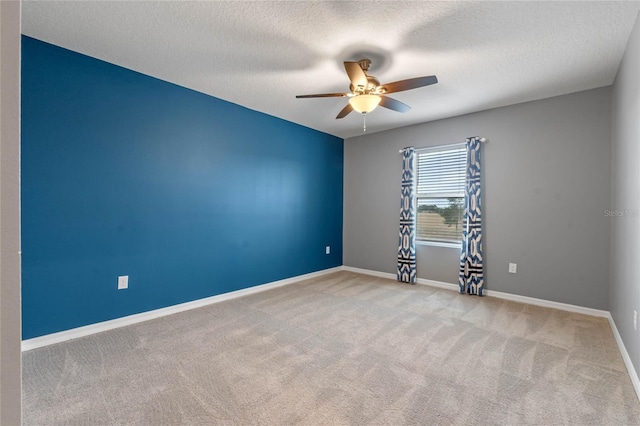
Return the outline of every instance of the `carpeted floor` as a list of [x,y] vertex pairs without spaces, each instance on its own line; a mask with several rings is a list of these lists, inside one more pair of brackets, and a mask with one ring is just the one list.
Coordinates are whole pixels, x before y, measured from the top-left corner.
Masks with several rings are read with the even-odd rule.
[[100,424],[179,425],[232,424],[245,425],[336,424],[515,425],[607,425],[640,424],[640,405],[606,319],[510,302],[489,297],[479,298],[424,286],[401,285],[393,281],[345,272],[340,272],[277,289],[23,353],[24,425]]

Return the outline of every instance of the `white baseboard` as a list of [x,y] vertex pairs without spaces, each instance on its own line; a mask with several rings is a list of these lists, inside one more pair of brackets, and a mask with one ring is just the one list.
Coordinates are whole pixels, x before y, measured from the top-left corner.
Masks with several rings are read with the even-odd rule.
[[497,291],[491,290],[486,290],[482,293],[487,296],[528,304],[544,307],[557,309],[565,311],[598,317],[603,317],[605,318],[609,316],[609,312],[602,310],[575,305],[541,299]]
[[629,375],[638,398],[640,401],[640,380],[629,355],[627,351],[623,341],[619,333],[616,325],[611,314],[607,311],[607,318],[608,320],[618,346]]
[[351,272],[367,275],[396,280],[396,274],[387,273],[371,270],[342,265],[341,270]]
[[420,284],[447,290],[455,291],[459,293],[459,288],[458,284],[454,284],[438,281],[420,278],[417,279],[417,284]]
[[[608,311],[601,310],[563,303],[508,293],[492,290],[486,290],[482,293],[486,296],[498,298],[522,303],[551,308],[598,317],[607,317],[610,315]],[[382,272],[347,266],[342,266],[342,270],[368,275],[396,280],[396,274]],[[439,288],[458,292],[459,288],[458,284],[449,283],[421,278],[417,278],[417,284],[421,284]]]
[[343,270],[341,266],[319,271],[234,291],[193,301],[115,319],[72,329],[33,338],[22,341],[22,351],[27,351],[45,346],[70,340],[117,328],[122,327],[189,310],[240,297],[260,292],[295,283],[304,280]]
[[[396,280],[397,278],[396,274],[388,273],[377,271],[359,268],[348,266],[342,266],[342,270],[361,274],[383,278],[387,279]],[[416,283],[450,290],[458,290],[458,285],[451,284],[443,282],[418,278]]]

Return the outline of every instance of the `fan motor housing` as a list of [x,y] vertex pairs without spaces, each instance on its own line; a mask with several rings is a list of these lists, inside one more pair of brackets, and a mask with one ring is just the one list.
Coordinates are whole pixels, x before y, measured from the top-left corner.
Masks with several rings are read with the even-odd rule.
[[360,88],[360,85],[357,89],[352,85],[350,85],[350,91],[355,94],[370,94],[379,93],[380,82],[376,77],[367,75],[367,86],[364,88]]
[[378,79],[372,76],[367,76],[368,84],[368,86],[366,92],[369,93],[375,92],[380,85],[380,83]]

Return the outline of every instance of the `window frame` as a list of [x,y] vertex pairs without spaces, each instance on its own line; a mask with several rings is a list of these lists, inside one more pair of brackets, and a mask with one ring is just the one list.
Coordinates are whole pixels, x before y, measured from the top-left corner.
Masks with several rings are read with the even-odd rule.
[[420,245],[453,248],[460,248],[462,243],[462,233],[458,241],[448,240],[426,239],[418,237],[418,207],[420,199],[431,198],[438,198],[461,197],[464,199],[465,195],[466,179],[466,172],[462,193],[418,193],[420,171],[419,164],[419,155],[430,152],[442,152],[460,150],[465,151],[465,164],[466,162],[466,143],[451,144],[434,146],[419,148],[415,149],[416,157],[416,244]]

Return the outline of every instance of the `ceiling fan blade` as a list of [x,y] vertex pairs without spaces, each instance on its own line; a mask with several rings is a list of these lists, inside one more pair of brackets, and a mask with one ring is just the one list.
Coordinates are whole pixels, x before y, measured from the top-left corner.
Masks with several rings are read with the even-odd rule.
[[340,119],[343,118],[349,114],[353,109],[353,108],[350,103],[347,103],[347,104],[340,112],[336,117],[336,119]]
[[381,96],[380,106],[402,113],[409,111],[411,108],[407,105],[395,99],[385,96]]
[[301,95],[297,95],[296,98],[314,98],[333,97],[345,97],[349,95],[345,93],[328,93],[326,94],[319,94]]
[[425,77],[421,77],[398,81],[382,85],[383,89],[385,90],[384,93],[392,93],[409,90],[430,85],[438,83],[437,76],[427,76]]
[[345,69],[350,79],[353,89],[356,89],[358,86],[366,87],[368,83],[367,77],[365,73],[358,62],[349,62],[345,61],[344,63]]

